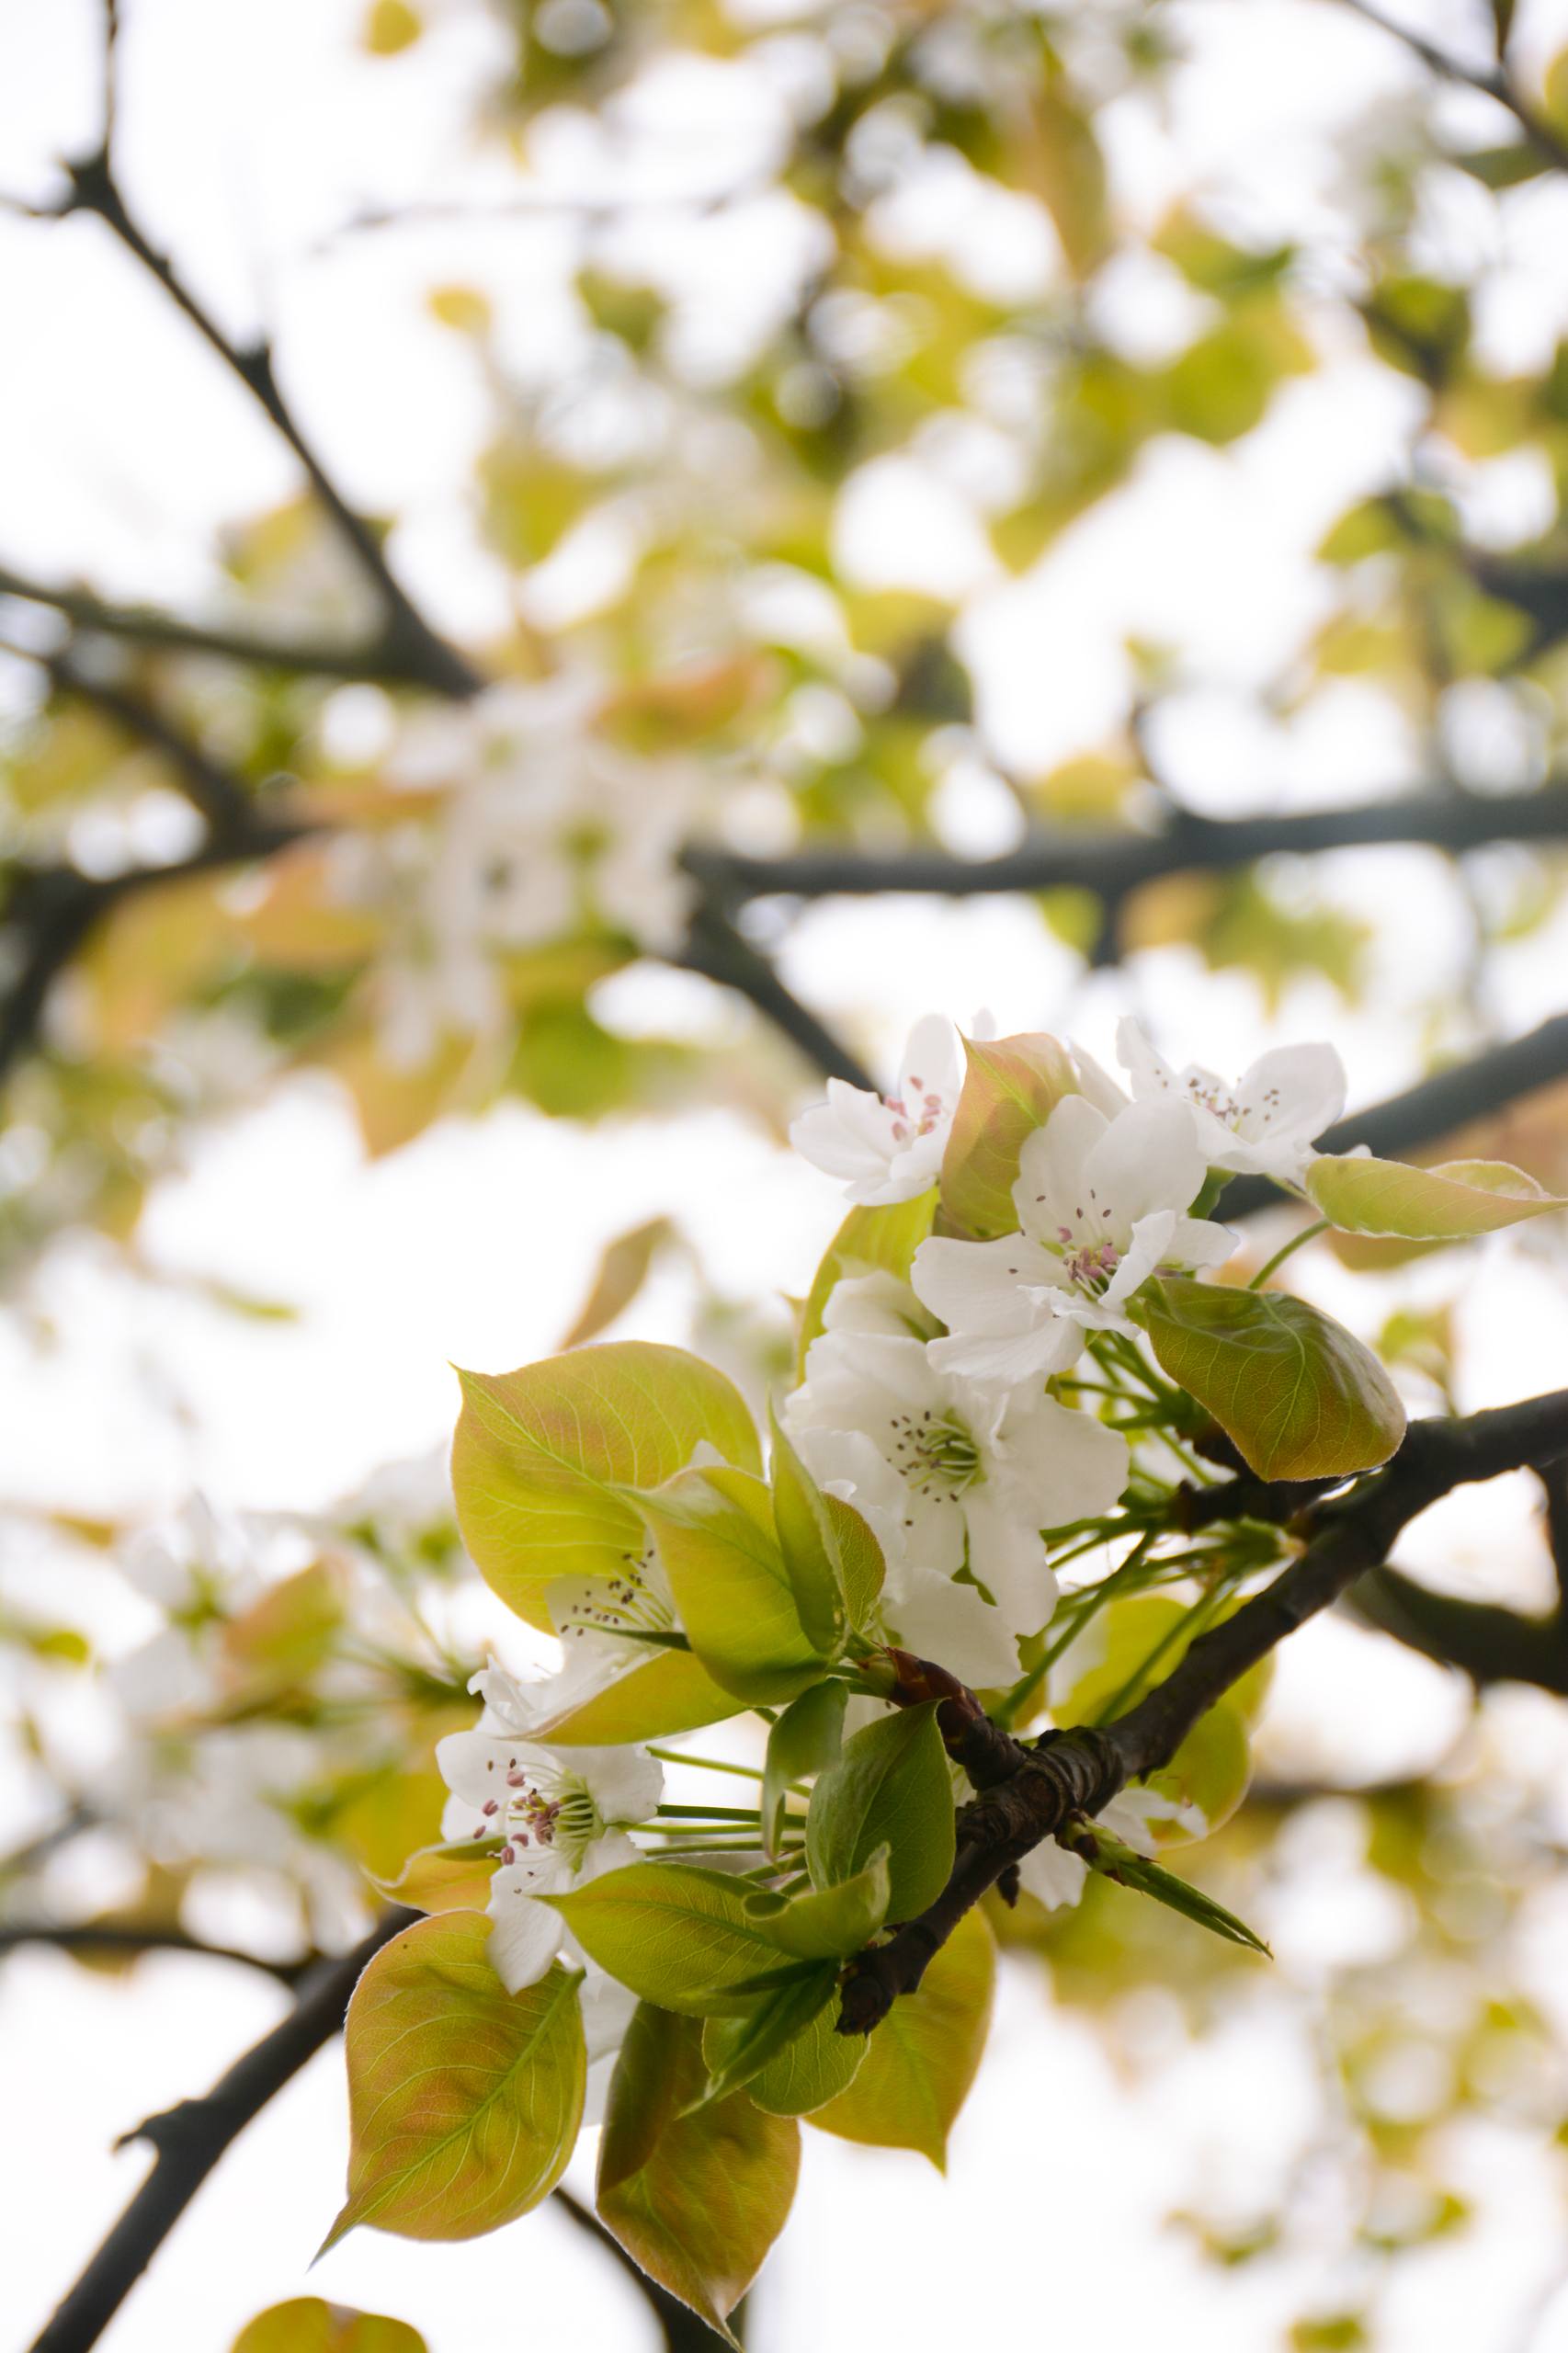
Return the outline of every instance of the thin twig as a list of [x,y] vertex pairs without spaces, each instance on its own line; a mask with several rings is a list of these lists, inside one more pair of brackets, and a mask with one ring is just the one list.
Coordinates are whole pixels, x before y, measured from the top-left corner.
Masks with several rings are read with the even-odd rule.
[[1511,114],[1530,144],[1552,169],[1568,172],[1568,144],[1519,91],[1503,61],[1491,67],[1472,67],[1413,29],[1385,16],[1368,0],[1339,0],[1339,4],[1400,43],[1439,78],[1487,96]]
[[158,752],[167,763],[181,790],[206,819],[214,834],[232,834],[247,829],[255,811],[252,797],[239,778],[210,755],[170,719],[137,695],[97,676],[72,659],[69,648],[43,652],[0,637],[0,651],[41,666],[58,689],[93,706]]
[[381,635],[358,646],[277,635],[222,624],[190,621],[145,607],[117,604],[76,585],[48,583],[0,563],[0,596],[26,600],[57,611],[83,631],[160,649],[306,676],[396,685],[411,683],[402,646]]
[[79,1923],[0,1921],[0,1955],[26,1948],[51,1948],[73,1955],[135,1958],[148,1953],[172,1952],[218,1960],[248,1966],[292,1986],[320,1961],[319,1954],[294,1961],[272,1960],[238,1947],[214,1945],[173,1927],[144,1927],[124,1922],[97,1921]]
[[710,2353],[724,2341],[695,2313],[646,2273],[592,2211],[562,2188],[554,2192],[554,2203],[582,2233],[615,2261],[648,2303],[663,2333],[667,2353]]
[[260,2111],[339,2030],[356,1981],[374,1952],[419,1915],[403,1909],[388,1913],[351,1953],[310,1972],[288,2015],[222,2075],[209,2094],[147,2119],[121,2142],[149,2141],[155,2154],[153,2168],[35,2342],[31,2353],[87,2353],[227,2149]]
[[67,166],[72,188],[69,210],[89,212],[99,219],[250,393],[301,466],[318,501],[379,598],[385,617],[383,649],[400,658],[405,681],[460,699],[477,692],[483,681],[466,660],[428,625],[391,568],[378,531],[348,503],[298,422],[278,382],[270,345],[264,338],[242,347],[225,332],[168,257],[151,243],[127,205],[106,147]]
[[779,978],[770,962],[712,905],[703,905],[694,918],[686,946],[671,960],[683,967],[737,991],[767,1017],[825,1077],[842,1079],[858,1088],[876,1092],[872,1078],[824,1023],[794,996]]

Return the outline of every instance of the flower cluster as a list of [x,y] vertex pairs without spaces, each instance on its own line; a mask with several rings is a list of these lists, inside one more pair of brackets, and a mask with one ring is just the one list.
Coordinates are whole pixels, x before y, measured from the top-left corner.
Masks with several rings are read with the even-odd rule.
[[[1125,1495],[1134,1445],[1069,1374],[1085,1349],[1135,1349],[1137,1294],[1152,1278],[1211,1270],[1231,1256],[1235,1237],[1203,1213],[1219,1173],[1254,1168],[1295,1184],[1344,1097],[1338,1060],[1327,1047],[1264,1057],[1233,1088],[1205,1069],[1171,1070],[1131,1022],[1118,1039],[1131,1095],[1082,1051],[1065,1057],[1051,1040],[999,1042],[1050,1047],[1055,1080],[1035,1122],[1011,1137],[1013,1232],[930,1232],[967,1078],[964,1044],[947,1019],[931,1016],[911,1034],[894,1095],[883,1099],[838,1083],[791,1131],[803,1156],[844,1182],[858,1218],[876,1220],[926,1206],[925,1233],[895,1266],[846,1237],[779,1421],[784,1438],[822,1495],[847,1507],[876,1543],[881,1587],[860,1637],[935,1659],[972,1687],[1006,1693],[1027,1671],[1059,1599],[1051,1553],[1071,1531],[1104,1521]],[[523,1681],[492,1665],[473,1681],[485,1704],[479,1728],[443,1740],[437,1760],[451,1794],[443,1835],[490,1859],[491,1956],[511,1991],[537,1983],[562,1953],[595,1972],[551,1900],[650,1855],[669,1857],[695,1808],[663,1809],[664,1771],[637,1738],[594,1745],[591,1726],[639,1722],[634,1698],[685,1647],[723,1675],[681,1604],[693,1592],[665,1544],[734,1506],[736,1472],[701,1440],[648,1495],[642,1540],[590,1570],[548,1580],[541,1598],[564,1655],[557,1673]],[[1179,1793],[1146,1788],[1114,1802],[1108,1826],[1144,1845],[1156,1820],[1190,1829],[1197,1817]],[[1026,1861],[1025,1883],[1047,1904],[1072,1900],[1085,1877],[1079,1857],[1049,1842]],[[740,1867],[762,1860],[761,1815],[753,1824],[721,1858]],[[696,1721],[744,1710],[704,1677]],[[1050,1680],[1054,1694],[1089,1654],[1080,1638]]]
[[696,773],[686,760],[630,756],[605,732],[606,688],[592,676],[567,675],[536,686],[494,686],[464,706],[422,713],[406,724],[387,762],[390,823],[343,838],[335,850],[334,891],[344,904],[391,921],[390,943],[378,972],[382,1047],[395,1068],[426,1063],[445,1037],[487,1036],[500,1026],[506,1004],[505,958],[595,930],[626,938],[643,949],[669,950],[681,941],[693,892],[677,861],[699,798]]

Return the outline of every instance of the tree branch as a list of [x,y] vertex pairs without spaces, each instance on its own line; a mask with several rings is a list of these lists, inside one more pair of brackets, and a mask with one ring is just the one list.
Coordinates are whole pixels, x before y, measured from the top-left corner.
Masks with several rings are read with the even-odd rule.
[[150,703],[108,681],[97,678],[72,660],[69,647],[50,651],[36,650],[0,638],[0,651],[40,665],[59,690],[91,705],[156,750],[172,768],[178,786],[215,833],[242,831],[249,825],[255,807],[251,794],[238,777],[206,753],[203,747]]
[[1568,145],[1547,119],[1535,109],[1517,88],[1501,59],[1494,68],[1471,68],[1417,32],[1388,17],[1367,0],[1340,0],[1340,4],[1400,43],[1439,78],[1476,91],[1494,100],[1512,116],[1525,134],[1528,142],[1551,169],[1568,173]]
[[590,2209],[562,2188],[553,2193],[554,2203],[578,2229],[616,2262],[647,2302],[662,2331],[668,2353],[710,2353],[724,2342],[699,2315],[645,2272]]
[[0,1009],[0,1080],[35,1040],[51,985],[79,951],[97,923],[126,897],[205,872],[269,856],[300,838],[307,829],[297,824],[253,818],[243,834],[215,833],[189,857],[155,866],[132,868],[110,876],[90,877],[69,866],[23,868],[11,872],[3,926],[18,942],[15,978]]
[[80,1923],[0,1922],[0,1956],[28,1947],[47,1947],[74,1955],[134,1958],[151,1952],[175,1952],[241,1963],[292,1986],[320,1962],[318,1954],[295,1961],[272,1961],[238,1947],[213,1945],[174,1927],[143,1927],[123,1922],[96,1921]]
[[298,461],[316,498],[377,596],[384,615],[383,654],[399,664],[404,680],[460,699],[477,692],[483,681],[468,662],[427,624],[390,566],[379,534],[343,495],[297,420],[278,382],[271,348],[265,338],[242,347],[227,335],[167,256],[153,245],[124,201],[107,140],[92,154],[67,165],[71,192],[62,210],[91,213],[100,220],[248,392]]
[[153,2168],[76,2282],[35,2341],[31,2353],[84,2353],[95,2344],[210,2172],[240,2132],[338,2031],[358,1976],[377,1950],[419,1915],[402,1909],[389,1912],[352,1952],[309,1973],[289,2014],[224,2074],[208,2094],[148,2119],[120,2143],[147,2140],[156,2153]]
[[[1396,1156],[1428,1145],[1471,1122],[1496,1113],[1518,1098],[1568,1076],[1568,1015],[1558,1015],[1521,1038],[1490,1048],[1474,1058],[1437,1073],[1398,1096],[1339,1121],[1316,1141],[1322,1151],[1341,1154],[1365,1143],[1377,1156]],[[1247,1176],[1232,1180],[1215,1212],[1228,1222],[1279,1204],[1280,1191],[1266,1177]]]
[[1468,796],[1428,792],[1321,811],[1211,820],[1177,808],[1159,832],[1037,829],[1020,847],[1000,857],[971,861],[931,847],[881,853],[826,845],[772,858],[740,856],[703,847],[687,852],[687,865],[728,907],[769,894],[812,898],[895,892],[961,897],[1068,887],[1088,890],[1114,902],[1142,884],[1181,871],[1231,872],[1274,855],[1307,855],[1350,847],[1418,844],[1458,854],[1498,841],[1568,840],[1568,784],[1553,783],[1526,793]]
[[[9,1940],[74,1941],[102,1949],[165,1948],[214,1954],[300,1978],[299,1998],[285,2018],[225,2073],[209,2093],[147,2119],[117,2145],[145,2139],[156,2153],[153,2169],[34,2344],[30,2353],[88,2353],[209,2176],[244,2129],[341,2029],[350,1995],[360,1973],[377,1950],[420,1915],[401,1908],[389,1911],[353,1952],[335,1961],[275,1966],[241,1952],[209,1947],[174,1933],[109,1931],[107,1924],[87,1924],[82,1930],[0,1930],[0,1951]],[[706,2353],[720,2341],[697,2316],[646,2275],[593,2214],[562,2189],[554,2194],[572,2221],[615,2258],[653,2308],[670,2353]]]
[[[1461,1419],[1413,1424],[1393,1462],[1343,1497],[1318,1506],[1314,1540],[1263,1591],[1193,1642],[1171,1673],[1126,1712],[1107,1724],[1049,1733],[1029,1749],[1016,1742],[1017,1769],[975,1800],[960,1816],[957,1854],[947,1889],[926,1912],[852,1962],[842,1989],[839,2031],[865,2034],[883,2018],[899,1995],[915,1990],[930,1961],[965,1914],[1007,1870],[1075,1813],[1094,1814],[1130,1780],[1161,1768],[1222,1694],[1298,1628],[1335,1602],[1366,1572],[1381,1564],[1399,1529],[1452,1487],[1568,1456],[1568,1390]],[[901,1688],[909,1678],[896,1659]]]
[[83,631],[175,653],[231,661],[258,668],[275,668],[308,676],[398,685],[411,683],[403,647],[383,635],[359,647],[277,636],[214,624],[194,623],[146,608],[116,604],[77,585],[45,583],[0,563],[0,595],[43,606],[61,614]]
[[1344,1597],[1350,1614],[1363,1625],[1390,1636],[1437,1663],[1459,1669],[1479,1688],[1502,1681],[1523,1682],[1561,1696],[1568,1696],[1568,1643],[1560,1617],[1534,1618],[1502,1606],[1440,1593],[1385,1564],[1358,1578]]
[[674,963],[737,991],[768,1018],[825,1077],[838,1077],[859,1088],[876,1092],[874,1081],[825,1026],[787,989],[772,966],[714,905],[705,904],[697,910],[685,947],[668,960]]

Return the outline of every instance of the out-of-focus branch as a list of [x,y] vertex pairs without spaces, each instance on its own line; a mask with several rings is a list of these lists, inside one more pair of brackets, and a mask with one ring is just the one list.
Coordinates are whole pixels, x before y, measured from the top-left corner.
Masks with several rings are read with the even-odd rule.
[[[283,2019],[224,2074],[208,2094],[151,2117],[121,2139],[120,2146],[145,2140],[156,2153],[153,2169],[36,2341],[30,2353],[85,2353],[95,2345],[200,2187],[241,2132],[342,2027],[348,2001],[359,1975],[375,1952],[419,1915],[405,1909],[390,1910],[354,1950],[339,1960],[301,1965],[296,2003]],[[721,2341],[690,2311],[645,2275],[593,2214],[562,2190],[556,2199],[574,2222],[612,2256],[646,2300],[664,2334],[668,2353],[705,2353]],[[253,1957],[177,1938],[148,1936],[136,1949],[158,1946],[254,1961]],[[51,1931],[50,1941],[61,1942],[71,1931]]]
[[[1518,1098],[1568,1076],[1568,1015],[1558,1015],[1523,1037],[1494,1046],[1471,1060],[1437,1073],[1399,1095],[1340,1120],[1317,1140],[1321,1150],[1340,1154],[1364,1143],[1378,1156],[1397,1156],[1426,1146],[1472,1121],[1494,1114]],[[1228,1186],[1216,1213],[1228,1222],[1278,1205],[1282,1196],[1267,1177],[1241,1176]]]
[[143,607],[117,604],[76,585],[47,583],[0,563],[0,597],[18,598],[56,611],[85,631],[166,651],[233,662],[259,669],[276,668],[302,675],[397,685],[410,683],[402,646],[381,636],[359,646],[339,645],[315,638],[298,639],[211,623],[192,622]]
[[859,1088],[875,1091],[873,1080],[830,1030],[788,990],[769,961],[753,947],[716,907],[703,904],[694,916],[686,945],[671,961],[741,994],[772,1022],[824,1076],[840,1078]]
[[231,833],[247,827],[255,812],[252,798],[238,776],[212,757],[168,717],[137,695],[97,676],[73,659],[69,649],[34,650],[0,637],[0,651],[40,665],[61,691],[93,706],[158,752],[167,763],[181,790],[205,818],[214,833]]
[[1460,1670],[1479,1688],[1504,1681],[1521,1682],[1568,1697],[1568,1638],[1560,1617],[1534,1618],[1498,1605],[1442,1594],[1384,1564],[1358,1578],[1345,1597],[1349,1612],[1360,1622],[1440,1664]]
[[161,865],[131,868],[109,876],[90,877],[69,866],[30,867],[12,870],[2,926],[10,938],[15,976],[0,1007],[0,1080],[35,1040],[51,986],[85,944],[97,924],[125,898],[201,873],[268,857],[301,837],[300,825],[255,818],[242,830],[216,831],[190,856]]
[[145,2139],[156,2153],[152,2170],[36,2341],[31,2353],[85,2353],[98,2338],[203,2183],[241,2131],[341,2028],[347,2005],[359,1974],[376,1951],[418,1915],[403,1909],[388,1912],[352,1952],[314,1971],[301,1984],[297,2000],[286,2017],[228,2070],[208,2094],[150,2118],[125,2137],[121,2144]]
[[1339,4],[1399,42],[1439,78],[1490,97],[1516,119],[1531,148],[1553,169],[1568,173],[1568,143],[1523,95],[1501,59],[1494,67],[1471,67],[1415,30],[1384,15],[1368,0],[1339,0]]
[[961,897],[1072,887],[1118,901],[1142,884],[1182,871],[1232,872],[1275,855],[1310,855],[1353,847],[1415,844],[1458,854],[1501,841],[1568,840],[1568,784],[1553,783],[1530,792],[1486,796],[1422,793],[1320,811],[1212,820],[1176,809],[1160,830],[1143,833],[1038,828],[1015,850],[987,859],[965,859],[933,847],[882,852],[824,845],[774,858],[749,857],[702,847],[688,851],[687,864],[727,906],[771,894],[807,898],[904,892]]
[[241,1948],[213,1945],[174,1927],[143,1927],[123,1922],[98,1921],[66,1924],[60,1923],[0,1921],[0,1954],[29,1947],[52,1949],[78,1956],[131,1959],[155,1952],[173,1952],[229,1961],[260,1971],[290,1985],[297,1984],[319,1961],[319,1955],[294,1961],[270,1960]]
[[169,258],[151,243],[127,205],[106,145],[69,166],[70,190],[62,212],[86,212],[99,218],[253,397],[299,463],[313,493],[379,598],[384,616],[381,653],[406,682],[461,699],[476,692],[483,681],[466,660],[428,625],[392,570],[377,530],[348,503],[301,426],[278,381],[270,346],[264,338],[242,347],[222,329]]

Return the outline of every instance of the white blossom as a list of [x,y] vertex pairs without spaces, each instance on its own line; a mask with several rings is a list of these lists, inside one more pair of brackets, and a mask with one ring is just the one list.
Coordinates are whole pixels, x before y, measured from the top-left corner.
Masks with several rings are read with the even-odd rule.
[[949,1336],[930,1343],[936,1369],[989,1381],[1012,1382],[1064,1370],[1077,1358],[1088,1328],[1134,1330],[1124,1311],[1138,1286],[1157,1270],[1215,1267],[1231,1255],[1236,1240],[1224,1227],[1184,1214],[1203,1186],[1208,1165],[1187,1108],[1176,1103],[1135,1104],[1110,1119],[1081,1095],[1066,1097],[1024,1143],[1014,1197],[1021,1231],[984,1244],[932,1238],[916,1251],[911,1280],[920,1299],[947,1324]]
[[889,1629],[910,1647],[940,1658],[966,1680],[989,1686],[1017,1676],[1017,1636],[1036,1631],[1049,1620],[1057,1594],[1040,1530],[1108,1509],[1120,1495],[1128,1472],[1126,1442],[1104,1427],[1038,1392],[1004,1394],[937,1370],[919,1337],[839,1327],[816,1339],[808,1354],[805,1383],[785,1403],[786,1426],[816,1479],[863,1513],[881,1545],[888,1570],[881,1606]]
[[1300,1183],[1312,1154],[1313,1142],[1343,1113],[1346,1089],[1345,1069],[1336,1050],[1323,1043],[1271,1050],[1254,1062],[1233,1086],[1196,1063],[1176,1071],[1156,1051],[1138,1023],[1129,1017],[1119,1024],[1117,1057],[1130,1075],[1134,1098],[1139,1101],[1179,1100],[1187,1104],[1207,1165],[1237,1173],[1256,1173],[1288,1183]]
[[212,1704],[218,1695],[223,1627],[260,1597],[265,1584],[251,1546],[240,1526],[217,1515],[204,1497],[198,1493],[169,1521],[134,1535],[120,1555],[119,1564],[127,1579],[163,1611],[166,1623],[146,1642],[111,1664],[110,1687],[128,1715],[142,1722]]
[[[408,724],[386,766],[391,783],[410,794],[410,820],[348,840],[334,853],[340,896],[394,913],[394,938],[377,974],[383,1046],[393,1064],[411,1067],[428,1060],[447,1035],[485,1035],[501,1026],[506,1001],[499,959],[597,924],[626,934],[643,949],[666,953],[683,940],[695,888],[677,862],[699,800],[698,772],[689,761],[632,756],[600,732],[604,685],[585,674],[531,687],[495,686],[460,707],[424,713]],[[414,803],[415,793],[435,798],[433,810]]]
[[846,1198],[861,1205],[886,1205],[915,1198],[937,1182],[964,1077],[964,1058],[959,1032],[944,1016],[924,1017],[909,1034],[894,1093],[886,1098],[837,1079],[827,1081],[827,1101],[802,1113],[790,1126],[790,1142],[813,1166],[845,1181]]
[[626,1831],[652,1814],[663,1792],[663,1768],[639,1746],[551,1748],[521,1736],[509,1706],[516,1688],[506,1676],[485,1669],[474,1679],[487,1704],[477,1729],[449,1735],[437,1745],[437,1761],[451,1792],[442,1827],[447,1838],[502,1837],[488,1907],[493,1923],[490,1957],[507,1989],[515,1993],[542,1976],[567,1938],[561,1917],[539,1897],[568,1892],[574,1885],[638,1860],[638,1850]]

